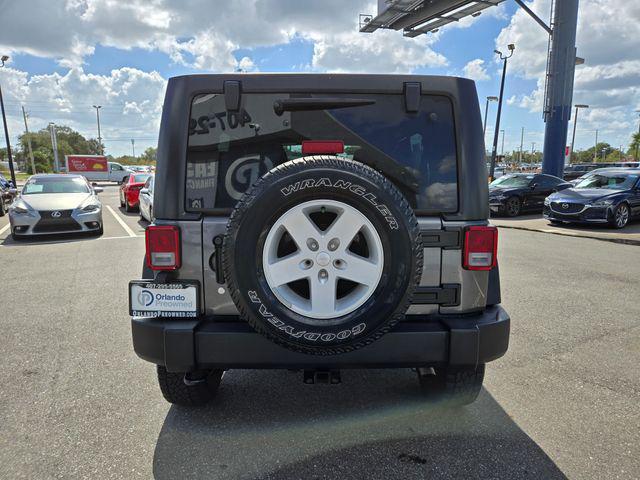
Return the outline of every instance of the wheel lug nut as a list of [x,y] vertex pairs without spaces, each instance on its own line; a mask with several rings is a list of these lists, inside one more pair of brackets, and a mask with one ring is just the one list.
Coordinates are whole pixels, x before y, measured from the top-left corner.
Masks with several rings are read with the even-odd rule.
[[334,251],[339,247],[340,243],[340,240],[337,238],[333,238],[330,242],[329,241],[328,248],[330,251]]
[[328,279],[328,272],[324,269],[323,269],[318,272],[318,278],[320,282],[321,283],[325,283]]
[[309,249],[313,251],[317,251],[319,247],[318,242],[315,240],[311,238],[310,237],[307,241],[307,245]]

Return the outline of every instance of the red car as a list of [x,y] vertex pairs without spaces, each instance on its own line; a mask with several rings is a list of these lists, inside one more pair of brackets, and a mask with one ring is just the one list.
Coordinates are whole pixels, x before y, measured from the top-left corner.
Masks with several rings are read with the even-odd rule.
[[131,174],[127,180],[123,182],[120,188],[120,206],[124,207],[125,211],[129,212],[139,207],[139,194],[150,174],[135,173],[137,174]]

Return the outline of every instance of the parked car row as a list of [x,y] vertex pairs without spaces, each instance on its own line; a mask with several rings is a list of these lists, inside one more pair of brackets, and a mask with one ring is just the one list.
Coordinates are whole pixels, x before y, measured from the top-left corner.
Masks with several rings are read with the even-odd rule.
[[573,184],[554,176],[542,174],[510,174],[497,179],[489,185],[489,205],[492,213],[514,217],[525,212],[542,212],[544,217],[552,223],[607,224],[614,228],[624,228],[630,220],[640,217],[640,168],[598,168],[583,175],[577,183]]
[[[90,183],[84,175],[74,174],[38,174],[30,177],[26,182],[19,195],[13,183],[0,174],[0,217],[8,212],[12,239],[19,240],[27,237],[54,234],[64,234],[80,232],[94,233],[100,236],[103,232],[102,204],[96,195],[104,190],[95,184]],[[140,218],[153,223],[153,204],[154,174],[131,173],[123,182],[119,190],[121,206],[128,212],[139,208]]]
[[120,206],[128,213],[138,208],[141,219],[153,222],[153,197],[154,179],[155,175],[147,173],[136,173],[130,175],[121,185],[119,193]]
[[565,180],[569,181],[574,180],[584,175],[588,172],[603,168],[640,168],[640,162],[616,162],[614,163],[591,163],[573,164],[567,165],[564,169],[563,176]]
[[13,202],[17,194],[17,190],[11,181],[7,180],[1,173],[0,176],[0,217],[4,216],[7,211],[9,207]]

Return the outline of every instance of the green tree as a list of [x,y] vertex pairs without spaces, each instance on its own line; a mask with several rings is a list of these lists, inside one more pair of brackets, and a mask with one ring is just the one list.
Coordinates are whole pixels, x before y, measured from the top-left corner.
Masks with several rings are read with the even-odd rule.
[[[27,138],[26,133],[19,136],[19,144],[16,153],[16,161],[22,165],[29,171],[31,170],[30,160],[28,157],[28,140],[31,139],[32,148],[34,153],[34,159],[38,173],[43,172],[52,172],[54,157],[51,142],[50,130],[47,127],[36,132],[31,132]],[[67,126],[56,126],[56,132],[58,144],[58,157],[62,168],[64,165],[64,155],[81,154],[98,154],[102,151],[103,147],[96,139],[87,139],[71,128]]]
[[637,132],[632,135],[632,141],[629,146],[627,153],[628,156],[636,160],[640,160],[640,132]]
[[[591,147],[588,149],[576,152],[576,159],[575,163],[584,163],[603,162],[603,151],[605,160],[614,150],[609,143],[603,142],[599,142],[595,148]],[[594,160],[594,150],[597,154]]]
[[157,149],[154,147],[148,147],[141,156],[140,158],[147,163],[150,163],[155,164],[157,156]]

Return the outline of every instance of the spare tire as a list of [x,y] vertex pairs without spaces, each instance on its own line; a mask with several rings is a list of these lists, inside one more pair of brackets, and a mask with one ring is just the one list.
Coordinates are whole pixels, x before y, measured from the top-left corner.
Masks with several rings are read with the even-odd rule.
[[239,201],[228,222],[223,249],[223,266],[230,293],[240,313],[255,330],[280,345],[304,353],[326,355],[348,352],[368,345],[383,335],[403,317],[421,275],[423,255],[416,217],[403,195],[390,181],[372,168],[353,161],[331,156],[315,156],[293,160],[275,167],[255,183]]

